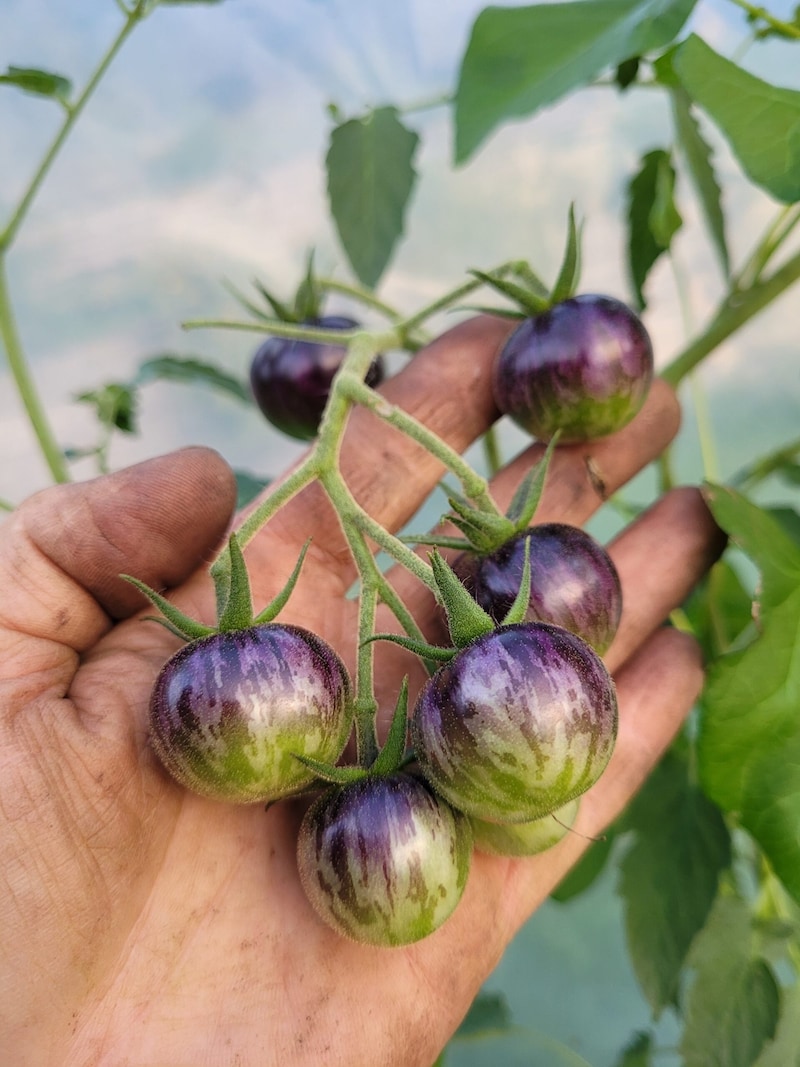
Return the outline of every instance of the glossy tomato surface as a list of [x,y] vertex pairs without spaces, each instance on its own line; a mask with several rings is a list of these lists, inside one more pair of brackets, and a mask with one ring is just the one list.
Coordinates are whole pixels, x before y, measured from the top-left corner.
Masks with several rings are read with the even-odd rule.
[[295,753],[333,763],[341,756],[349,737],[353,718],[348,675],[339,657],[324,641],[302,628],[274,623],[238,631],[214,634],[185,645],[162,667],[151,696],[150,731],[153,748],[169,772],[189,790],[217,799],[242,803],[272,801],[296,792],[313,781],[313,774],[295,757]]
[[452,913],[463,893],[471,863],[472,837],[469,820],[436,795],[423,780],[400,771],[387,777],[369,777],[323,794],[308,810],[301,826],[298,845],[298,868],[307,896],[322,919],[340,933],[362,943],[385,946],[410,944],[434,932]]
[[640,319],[624,303],[607,296],[584,294],[558,303],[549,310],[522,321],[502,349],[493,367],[493,390],[498,409],[540,440],[547,441],[560,429],[562,443],[600,438],[620,429],[634,417],[646,399],[654,373],[653,352],[650,338]]
[[454,569],[478,603],[496,623],[501,623],[510,609],[519,590],[523,573],[526,541],[529,545],[531,583],[527,621],[542,621],[561,626],[580,637],[602,655],[609,647],[618,627],[622,609],[622,592],[617,570],[608,553],[596,539],[578,527],[562,523],[541,523],[512,538],[494,552],[484,556],[466,555],[455,561]]
[[[331,383],[346,354],[346,347],[335,343],[322,343],[271,337],[258,348],[251,363],[250,378],[253,395],[261,411],[271,424],[289,436],[302,440],[310,440],[315,436],[330,392]],[[350,330],[358,327],[356,320],[343,316],[323,316],[306,321],[307,325],[333,330]],[[372,386],[379,384],[384,375],[384,363],[380,356],[371,365],[365,381]]]
[[560,627],[534,622],[499,627],[469,644],[435,672],[421,690],[410,720],[411,738],[422,772],[440,794],[470,816],[497,822],[530,822],[558,809],[587,790],[599,778],[613,751],[617,727],[617,704],[614,684],[600,658],[584,641]]

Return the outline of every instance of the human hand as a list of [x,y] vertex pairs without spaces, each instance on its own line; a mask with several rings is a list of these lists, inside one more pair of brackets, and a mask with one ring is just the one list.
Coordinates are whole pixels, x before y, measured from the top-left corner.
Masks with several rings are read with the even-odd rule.
[[[168,1067],[371,1064],[430,1067],[515,932],[637,789],[681,724],[703,682],[699,653],[690,637],[660,626],[722,548],[719,535],[695,490],[670,492],[611,545],[625,597],[621,628],[605,659],[616,678],[620,710],[619,736],[611,764],[582,801],[576,831],[546,853],[521,861],[475,854],[464,898],[439,931],[407,949],[377,949],[346,941],[321,924],[305,898],[296,872],[295,841],[303,804],[226,806],[185,792],[166,775],[147,744],[147,705],[152,682],[178,641],[160,627],[141,621],[142,598],[117,576],[124,571],[162,589],[190,615],[213,622],[213,592],[206,567],[225,532],[234,502],[233,476],[215,452],[192,448],[85,484],[48,489],[21,506],[0,531],[0,869],[5,903],[0,951],[0,1029],[6,1059],[21,1067]],[[278,513],[245,550],[257,607],[279,591],[308,536],[313,540],[298,584],[279,620],[311,628],[335,646],[352,671],[355,659],[355,603],[344,597],[355,576],[349,554],[325,495],[312,485]],[[417,356],[381,390],[461,451],[496,418],[488,384],[491,360],[508,326],[484,317],[458,327]],[[581,523],[599,506],[598,476],[610,494],[661,452],[677,430],[679,415],[672,393],[657,381],[641,414],[622,432],[601,442],[557,449],[536,520]],[[355,410],[345,436],[341,468],[358,501],[389,530],[402,527],[442,474],[428,453],[363,410]],[[376,696],[388,718],[403,674],[411,674],[412,698],[424,675],[410,655],[392,645],[376,649]],[[443,638],[431,594],[397,567],[394,583],[432,640]],[[491,489],[502,507],[541,450],[534,445],[499,474]]]

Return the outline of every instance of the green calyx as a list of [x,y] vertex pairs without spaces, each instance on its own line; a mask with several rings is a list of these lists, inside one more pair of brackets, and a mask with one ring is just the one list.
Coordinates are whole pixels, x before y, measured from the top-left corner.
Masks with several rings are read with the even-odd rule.
[[160,612],[160,616],[147,616],[149,620],[158,622],[175,635],[188,642],[220,632],[232,632],[272,622],[287,602],[297,582],[310,542],[305,543],[292,573],[284,586],[274,599],[256,615],[253,611],[250,583],[241,547],[236,535],[232,533],[225,550],[212,565],[211,574],[215,589],[217,620],[216,626],[206,625],[185,614],[166,598],[137,578],[124,574],[120,576],[138,589]]
[[404,766],[412,757],[406,753],[406,741],[408,710],[408,678],[406,676],[402,682],[386,741],[369,768],[355,765],[338,766],[295,754],[295,758],[315,773],[320,780],[336,785],[346,785],[365,778],[391,775]]
[[579,283],[581,270],[581,226],[576,224],[573,205],[569,206],[567,234],[562,260],[555,283],[549,289],[525,260],[513,263],[510,272],[516,280],[491,272],[487,273],[477,270],[469,271],[474,277],[510,300],[516,306],[512,309],[481,308],[473,309],[512,318],[533,317],[546,311],[554,305],[575,295]]
[[539,505],[551,459],[559,438],[559,433],[555,433],[549,443],[541,459],[528,473],[518,487],[504,515],[482,509],[464,497],[448,489],[448,501],[454,513],[445,516],[445,520],[455,526],[463,536],[459,538],[442,536],[414,535],[403,536],[402,541],[450,549],[458,549],[488,556],[514,537],[528,529]]
[[[382,640],[397,644],[425,660],[443,663],[449,662],[458,652],[480,637],[496,628],[495,622],[473,598],[456,574],[435,548],[429,558],[433,572],[438,600],[446,614],[452,646],[436,646],[401,635],[386,633],[373,635],[369,640]],[[527,612],[531,585],[530,556],[530,542],[526,539],[524,549],[524,563],[520,587],[514,601],[500,625],[510,625],[524,621]]]
[[243,308],[266,325],[272,322],[299,324],[306,322],[319,316],[323,298],[322,289],[313,270],[313,250],[308,255],[306,272],[295,293],[292,302],[282,301],[257,278],[253,280],[253,285],[264,302],[263,307],[242,293],[229,283],[225,286]]

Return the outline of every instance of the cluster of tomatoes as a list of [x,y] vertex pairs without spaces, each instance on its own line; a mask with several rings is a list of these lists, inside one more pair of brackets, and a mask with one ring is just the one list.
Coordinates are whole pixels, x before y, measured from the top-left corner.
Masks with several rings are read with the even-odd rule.
[[[507,855],[530,855],[553,845],[573,824],[580,796],[597,780],[611,757],[618,725],[615,688],[601,658],[616,633],[622,606],[619,579],[610,557],[594,539],[576,527],[551,523],[530,526],[490,551],[467,550],[450,566],[435,552],[436,577],[445,609],[465,597],[475,612],[469,636],[458,635],[417,696],[409,715],[399,703],[402,740],[393,755],[384,750],[372,765],[324,782],[318,768],[337,765],[353,730],[353,700],[348,672],[333,649],[309,631],[272,621],[196,636],[164,666],[153,689],[150,726],[154,749],[174,778],[195,792],[234,803],[269,802],[317,789],[302,821],[297,856],[301,882],[318,915],[342,934],[373,945],[413,943],[438,928],[453,911],[465,887],[474,848]],[[605,436],[628,422],[642,406],[653,375],[652,347],[642,324],[626,306],[611,298],[588,295],[568,299],[523,320],[497,356],[493,380],[497,406],[538,438],[570,441]],[[313,437],[344,351],[339,345],[270,339],[258,350],[250,375],[256,400],[269,419],[298,437]],[[333,329],[353,327],[352,320],[317,320]],[[370,371],[373,385],[384,372],[379,362]]]

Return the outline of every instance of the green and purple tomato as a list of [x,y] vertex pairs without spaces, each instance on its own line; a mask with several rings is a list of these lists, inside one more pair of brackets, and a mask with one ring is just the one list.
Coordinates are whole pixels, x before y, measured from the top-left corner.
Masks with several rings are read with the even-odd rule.
[[526,540],[529,546],[531,585],[526,621],[548,622],[565,628],[583,639],[601,655],[608,649],[619,625],[622,608],[622,591],[616,567],[607,552],[599,542],[581,528],[562,523],[541,523],[512,538],[489,555],[466,554],[455,561],[454,569],[477,602],[495,622],[501,623],[510,609],[519,590],[523,573]]
[[410,736],[421,771],[435,789],[455,807],[473,817],[498,822],[522,823],[541,818],[584,793],[599,777],[609,761],[615,743],[618,716],[615,686],[600,657],[581,639],[563,628],[543,623],[529,622],[499,627],[475,639],[432,675],[420,692],[410,719]]
[[408,773],[399,772],[386,776],[369,776],[322,794],[306,812],[299,834],[297,856],[302,885],[317,914],[337,932],[358,942],[381,946],[407,945],[426,937],[442,925],[458,904],[466,883],[472,857],[472,836],[469,820],[433,792],[425,781]]
[[622,428],[637,414],[646,399],[654,374],[653,348],[648,334],[641,320],[623,302],[607,296],[583,294],[558,303],[540,314],[524,319],[504,345],[493,366],[493,392],[498,409],[538,439],[546,442],[559,430],[562,444],[604,437]]
[[526,823],[498,823],[472,818],[471,822],[475,849],[488,854],[512,857],[523,857],[536,855],[554,846],[569,832],[576,818],[580,802],[580,798],[575,798],[562,807],[549,814]]
[[155,683],[150,702],[150,734],[153,749],[176,780],[193,792],[220,800],[241,803],[270,802],[300,791],[314,780],[314,774],[295,756],[300,755],[331,763],[338,761],[350,736],[353,719],[351,688],[346,668],[332,648],[314,634],[299,627],[273,623],[236,631],[216,633],[185,645],[164,665]]
[[[258,349],[251,362],[250,377],[252,393],[262,413],[271,424],[289,436],[302,440],[311,440],[316,436],[333,380],[347,353],[344,345],[270,336]],[[303,324],[333,331],[356,329],[359,323],[349,317],[328,315],[308,320]],[[384,376],[384,361],[379,355],[371,364],[365,380],[370,387],[379,384]]]

